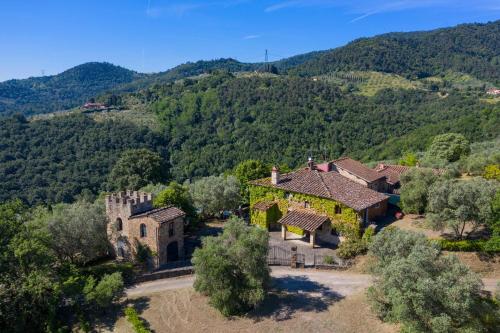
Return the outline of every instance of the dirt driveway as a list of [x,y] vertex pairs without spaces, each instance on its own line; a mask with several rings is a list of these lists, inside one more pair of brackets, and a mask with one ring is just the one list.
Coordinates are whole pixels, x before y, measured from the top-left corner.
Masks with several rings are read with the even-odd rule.
[[[341,296],[346,296],[362,290],[368,287],[372,281],[372,277],[367,274],[359,274],[346,272],[326,271],[322,271],[307,269],[293,269],[286,267],[277,266],[272,268],[271,274],[274,285],[279,289],[291,292],[303,292],[316,293],[320,290],[327,290],[331,293],[335,293]],[[194,276],[187,276],[170,279],[166,279],[143,283],[131,287],[126,290],[127,297],[133,297],[142,296],[162,291],[179,289],[191,287],[194,281]]]

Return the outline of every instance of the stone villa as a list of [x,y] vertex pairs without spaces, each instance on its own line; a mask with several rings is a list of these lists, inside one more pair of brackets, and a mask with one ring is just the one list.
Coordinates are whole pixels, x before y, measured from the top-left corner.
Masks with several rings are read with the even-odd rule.
[[274,167],[271,173],[271,177],[250,182],[251,223],[256,224],[268,229],[281,229],[283,239],[287,238],[288,232],[309,237],[310,245],[314,246],[317,241],[330,242],[335,231],[335,224],[341,221],[348,221],[366,226],[387,214],[389,196],[385,194],[391,189],[392,184],[388,183],[388,176],[383,172],[366,167],[361,162],[345,157],[317,165],[310,158],[307,167],[287,174],[280,174],[278,168]]
[[134,191],[124,191],[106,196],[106,211],[109,221],[107,231],[117,258],[128,260],[132,259],[139,244],[147,246],[155,254],[150,263],[152,267],[157,268],[169,262],[182,259],[184,255],[184,223],[185,213],[176,207],[170,206],[153,209],[153,194]]

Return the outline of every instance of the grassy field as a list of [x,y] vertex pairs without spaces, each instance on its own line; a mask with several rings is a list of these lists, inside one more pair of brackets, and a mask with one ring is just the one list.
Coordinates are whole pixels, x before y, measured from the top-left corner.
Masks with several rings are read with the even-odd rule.
[[[156,333],[165,332],[306,332],[366,332],[381,333],[398,332],[397,326],[383,323],[373,315],[366,300],[364,293],[358,293],[339,300],[334,299],[319,301],[312,301],[303,295],[274,292],[260,308],[250,313],[247,317],[227,319],[209,305],[206,297],[200,295],[191,288],[156,293],[150,296],[140,315]],[[131,325],[122,317],[115,323],[114,332],[132,333]]]

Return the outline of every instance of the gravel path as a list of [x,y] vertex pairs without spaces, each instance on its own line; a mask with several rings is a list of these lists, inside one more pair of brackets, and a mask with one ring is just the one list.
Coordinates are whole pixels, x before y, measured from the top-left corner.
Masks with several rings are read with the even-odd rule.
[[[369,286],[372,280],[371,276],[366,274],[354,274],[345,272],[325,271],[321,271],[306,269],[291,269],[287,267],[281,267],[277,266],[272,268],[271,274],[274,284],[281,289],[296,292],[314,292],[320,289],[328,289],[343,296],[352,294]],[[194,281],[194,276],[187,276],[175,278],[165,279],[138,284],[125,290],[128,297],[135,297],[167,290],[179,289],[191,287]]]
[[[293,269],[286,267],[274,266],[271,271],[271,275],[275,286],[283,290],[294,292],[301,292],[314,293],[328,291],[343,296],[351,295],[370,286],[372,282],[372,276],[365,274],[360,274],[347,272],[329,271],[320,271],[312,269]],[[192,287],[194,280],[194,276],[187,276],[183,277],[165,279],[138,284],[125,290],[128,297],[136,297],[168,290],[182,289]],[[500,279],[483,279],[484,286],[487,291],[494,292],[497,284]]]

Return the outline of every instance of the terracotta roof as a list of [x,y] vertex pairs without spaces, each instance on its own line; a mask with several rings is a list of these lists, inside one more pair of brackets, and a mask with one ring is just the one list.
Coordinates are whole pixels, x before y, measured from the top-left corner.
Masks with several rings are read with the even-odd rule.
[[368,182],[372,182],[379,179],[384,177],[384,175],[380,174],[374,170],[369,168],[360,162],[352,159],[348,157],[344,157],[330,162],[337,167],[343,169],[356,176]]
[[401,174],[411,169],[411,167],[398,165],[394,165],[378,164],[375,169],[379,174],[386,176],[387,180],[387,182],[391,184],[395,184],[399,182]]
[[[391,184],[395,184],[400,181],[400,177],[404,172],[417,167],[413,167],[398,165],[387,165],[381,163],[376,166],[374,170],[383,175],[387,177],[387,182]],[[436,175],[441,175],[447,171],[445,169],[423,168],[423,167],[419,169],[426,170],[431,170]]]
[[254,204],[253,208],[256,209],[263,211],[265,211],[269,209],[277,203],[270,201],[262,201],[255,204]]
[[347,178],[334,171],[328,172],[320,172],[316,170],[310,170],[307,168],[290,173],[281,175],[279,184],[272,185],[270,177],[250,182],[251,184],[268,187],[276,188],[292,192],[308,194],[334,200],[344,204],[358,211],[374,205],[389,198],[383,194],[370,189]]
[[328,216],[314,214],[309,212],[301,211],[290,211],[283,217],[277,222],[289,226],[294,226],[310,232],[314,231],[320,227],[324,222],[328,221]]
[[149,211],[131,216],[130,219],[145,217],[149,217],[158,222],[158,223],[162,223],[167,222],[182,216],[186,215],[182,210],[176,207],[172,206],[168,206],[160,208],[154,209]]

